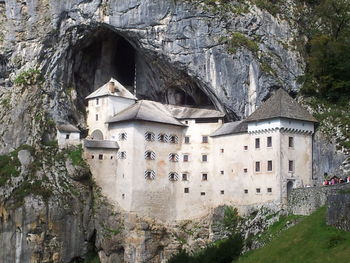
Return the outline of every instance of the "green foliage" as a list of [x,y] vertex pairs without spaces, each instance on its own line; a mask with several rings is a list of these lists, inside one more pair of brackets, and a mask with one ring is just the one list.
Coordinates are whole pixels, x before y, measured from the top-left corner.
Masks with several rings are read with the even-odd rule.
[[237,226],[241,219],[239,215],[238,214],[237,208],[229,207],[231,206],[226,206],[224,212],[224,216],[223,223],[227,230],[233,235],[235,234],[237,227]]
[[87,167],[86,161],[83,158],[83,150],[82,145],[77,145],[79,146],[72,146],[65,150],[73,164],[73,165]]
[[14,83],[19,86],[29,86],[33,85],[40,84],[44,81],[44,79],[41,73],[38,69],[29,69],[29,70],[21,72],[14,80]]
[[258,44],[254,41],[248,38],[244,35],[242,33],[236,32],[232,34],[230,39],[228,41],[227,39],[228,51],[231,53],[236,53],[239,48],[246,48],[256,55],[259,50]]
[[281,233],[263,248],[249,252],[241,257],[238,262],[241,263],[247,263],[251,262],[258,263],[280,262],[287,263],[297,263],[301,262],[306,263],[316,262],[329,263],[337,262],[341,263],[349,262],[350,250],[350,232],[342,231],[327,225],[325,221],[326,207],[320,209],[311,215],[302,219],[300,223]]
[[261,9],[268,11],[271,14],[275,16],[276,15],[282,12],[281,9],[281,4],[283,4],[283,0],[252,0],[253,5],[254,4]]
[[226,263],[231,262],[236,259],[237,259],[241,252],[243,247],[243,240],[240,234],[236,234],[226,239],[220,240],[209,245],[205,248],[192,255],[188,254],[185,250],[180,250],[178,254],[174,255],[171,259],[169,259],[168,263],[214,263],[212,262],[219,263]]

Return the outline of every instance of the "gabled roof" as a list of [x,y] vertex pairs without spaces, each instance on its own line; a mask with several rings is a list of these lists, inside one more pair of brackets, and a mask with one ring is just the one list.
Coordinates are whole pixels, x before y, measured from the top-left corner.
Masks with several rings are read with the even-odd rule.
[[146,100],[141,100],[118,113],[107,122],[112,123],[134,120],[140,120],[154,122],[174,125],[181,126],[186,126],[183,124],[175,118],[174,118],[165,105],[157,102]]
[[206,118],[204,119],[211,118],[222,118],[226,115],[220,111],[207,109],[197,108],[193,108],[180,106],[172,105],[166,105],[166,106],[174,117],[178,119],[195,119]]
[[80,132],[80,130],[75,126],[71,124],[59,124],[58,126],[57,124],[57,129],[61,132]]
[[112,78],[108,82],[98,89],[86,97],[86,99],[90,99],[105,96],[113,96],[127,98],[136,100],[137,98],[121,84],[116,80]]
[[281,88],[276,91],[274,95],[267,100],[254,112],[244,121],[248,122],[276,118],[285,118],[301,120],[313,122],[317,122],[317,120],[304,108],[285,91]]
[[248,124],[244,121],[237,121],[233,122],[229,122],[224,124],[212,134],[209,136],[213,137],[225,135],[240,133],[244,133],[248,131]]

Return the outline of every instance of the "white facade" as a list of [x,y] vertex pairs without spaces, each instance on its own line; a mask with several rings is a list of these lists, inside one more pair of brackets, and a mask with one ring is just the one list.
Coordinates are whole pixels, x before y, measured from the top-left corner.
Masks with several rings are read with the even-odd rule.
[[[202,119],[183,118],[180,120],[184,126],[148,121],[137,119],[113,123],[106,123],[109,118],[136,102],[130,99],[118,98],[111,99],[107,96],[99,99],[99,106],[95,102],[96,98],[89,99],[88,115],[89,135],[93,138],[93,131],[100,130],[104,137],[96,139],[117,141],[120,149],[87,148],[85,153],[93,175],[105,195],[113,202],[127,211],[168,221],[191,219],[205,215],[209,210],[219,205],[227,204],[236,206],[243,211],[244,207],[272,202],[282,206],[286,203],[289,190],[293,187],[300,187],[312,184],[312,140],[313,126],[312,122],[279,118],[248,123],[248,130],[219,135],[210,136],[223,125],[222,118]],[[95,114],[101,116],[96,121]]]

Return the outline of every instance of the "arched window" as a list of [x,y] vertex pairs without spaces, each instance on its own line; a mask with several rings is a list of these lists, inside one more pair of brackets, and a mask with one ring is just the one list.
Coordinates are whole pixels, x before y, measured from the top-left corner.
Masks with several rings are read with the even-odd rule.
[[170,143],[177,144],[178,142],[178,136],[176,135],[170,135],[169,140]]
[[154,180],[155,178],[155,172],[152,170],[146,170],[144,174],[145,179],[150,180]]
[[126,152],[124,151],[122,151],[118,153],[118,158],[121,159],[126,159]]
[[145,140],[148,141],[154,141],[155,139],[155,134],[152,132],[146,132],[145,135]]
[[120,141],[123,141],[127,139],[127,133],[123,132],[121,133],[119,133],[118,137]]
[[178,174],[175,172],[170,172],[168,176],[169,180],[172,181],[177,181],[178,179]]
[[174,153],[170,153],[169,156],[169,161],[174,162],[178,162],[179,161],[179,157],[178,154]]
[[158,134],[158,141],[161,142],[167,142],[168,138],[166,134]]
[[91,138],[94,140],[103,140],[103,135],[102,131],[97,129],[98,130],[94,130],[91,134]]
[[144,155],[146,160],[154,160],[156,159],[156,155],[155,152],[154,152],[150,150],[146,151]]

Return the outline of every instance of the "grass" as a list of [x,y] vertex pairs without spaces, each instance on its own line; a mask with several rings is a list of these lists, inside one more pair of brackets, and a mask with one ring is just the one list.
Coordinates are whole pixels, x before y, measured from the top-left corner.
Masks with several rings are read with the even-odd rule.
[[311,263],[315,262],[330,263],[336,262],[338,263],[349,262],[350,254],[350,232],[342,231],[330,226],[326,225],[325,220],[326,208],[323,207],[308,217],[306,217],[298,224],[281,233],[263,248],[253,251],[251,251],[240,257],[237,263],[247,263],[252,262],[257,263],[261,262],[266,263]]

